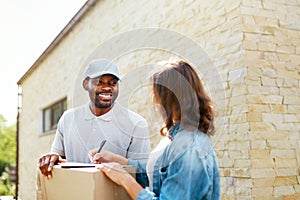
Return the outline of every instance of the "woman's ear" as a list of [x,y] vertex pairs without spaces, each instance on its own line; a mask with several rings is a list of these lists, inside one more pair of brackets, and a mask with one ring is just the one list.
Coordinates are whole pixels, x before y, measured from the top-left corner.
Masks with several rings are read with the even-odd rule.
[[82,85],[84,89],[84,90],[88,91],[88,80],[90,79],[84,79]]

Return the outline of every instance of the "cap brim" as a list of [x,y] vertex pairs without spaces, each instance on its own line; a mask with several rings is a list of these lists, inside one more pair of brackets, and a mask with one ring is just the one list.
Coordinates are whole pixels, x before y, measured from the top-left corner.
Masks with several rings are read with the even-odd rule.
[[90,78],[96,78],[100,77],[104,75],[111,75],[115,76],[118,80],[121,80],[121,78],[117,75],[113,73],[109,72],[105,72],[105,71],[101,73],[97,73],[87,76]]

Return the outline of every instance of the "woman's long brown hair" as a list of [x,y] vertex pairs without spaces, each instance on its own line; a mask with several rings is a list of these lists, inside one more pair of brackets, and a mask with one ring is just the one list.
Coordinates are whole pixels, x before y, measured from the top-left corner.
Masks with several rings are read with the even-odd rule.
[[161,130],[161,134],[165,135],[164,131],[165,129],[169,130],[173,125],[174,109],[175,111],[180,120],[180,126],[184,129],[190,130],[197,129],[210,136],[214,134],[215,131],[214,120],[215,115],[212,106],[211,98],[207,94],[199,77],[195,70],[185,61],[180,60],[176,62],[168,62],[166,65],[166,69],[156,73],[151,77],[154,99],[163,109],[161,113],[164,119],[165,125]]

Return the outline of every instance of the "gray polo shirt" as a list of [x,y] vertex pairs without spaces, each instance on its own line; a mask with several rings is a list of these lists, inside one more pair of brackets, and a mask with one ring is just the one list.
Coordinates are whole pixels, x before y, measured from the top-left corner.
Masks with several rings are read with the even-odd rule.
[[125,108],[116,102],[111,110],[107,113],[101,116],[95,116],[91,111],[88,104],[65,111],[59,121],[55,137],[52,146],[51,151],[66,157],[67,161],[72,162],[90,163],[88,156],[90,150],[98,148],[101,141],[106,139],[107,141],[102,150],[107,150],[131,159],[138,160],[146,160],[150,151],[150,145],[148,125],[145,119],[139,115]]

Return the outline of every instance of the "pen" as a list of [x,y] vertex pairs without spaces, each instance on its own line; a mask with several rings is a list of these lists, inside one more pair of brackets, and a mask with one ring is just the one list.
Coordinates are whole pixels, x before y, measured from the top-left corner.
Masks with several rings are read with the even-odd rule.
[[101,153],[99,152],[101,151],[103,147],[106,142],[106,140],[103,140],[100,144],[99,148],[97,152],[97,153]]

